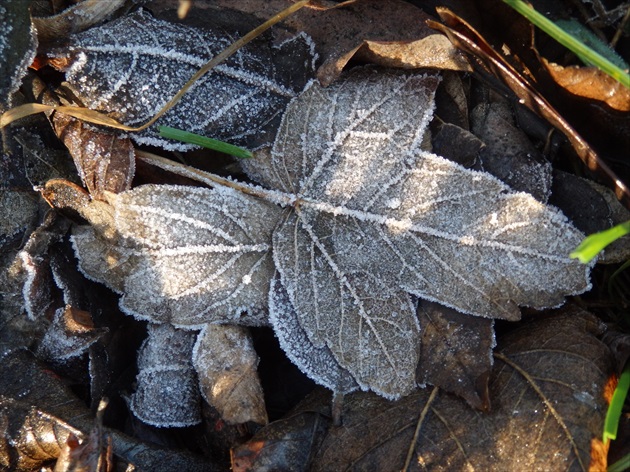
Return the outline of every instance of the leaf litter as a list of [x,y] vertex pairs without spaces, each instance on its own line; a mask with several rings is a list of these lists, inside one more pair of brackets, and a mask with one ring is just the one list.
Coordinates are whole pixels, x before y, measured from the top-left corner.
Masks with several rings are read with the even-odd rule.
[[[130,126],[139,126],[154,116],[182,87],[196,71],[232,43],[227,33],[209,26],[203,29],[189,27],[155,19],[144,9],[71,37],[68,47],[51,51],[52,63],[64,71],[69,89],[90,109],[112,113],[112,117]],[[170,150],[190,150],[194,146],[161,138],[156,127],[162,125],[185,130],[250,148],[257,148],[269,143],[284,107],[302,88],[313,72],[312,42],[304,35],[298,35],[275,49],[263,40],[240,51],[193,84],[195,93],[186,93],[178,104],[148,130],[130,135],[137,143],[158,146]]]
[[[473,316],[519,320],[519,305],[540,308],[561,305],[565,296],[589,289],[588,268],[567,257],[582,236],[560,212],[535,200],[531,195],[516,192],[488,174],[467,170],[425,150],[426,129],[432,115],[434,91],[440,81],[435,75],[400,73],[368,68],[351,71],[326,90],[314,82],[288,106],[271,152],[243,165],[248,175],[263,186],[233,182],[250,196],[216,184],[212,189],[147,185],[116,195],[105,193],[108,203],[94,202],[81,210],[93,226],[78,229],[72,238],[84,273],[122,292],[121,308],[139,318],[198,330],[202,323],[266,323],[266,311],[286,353],[308,376],[340,393],[359,387],[395,399],[413,391],[420,350],[420,330],[412,295],[441,303]],[[254,319],[238,317],[253,306]]]

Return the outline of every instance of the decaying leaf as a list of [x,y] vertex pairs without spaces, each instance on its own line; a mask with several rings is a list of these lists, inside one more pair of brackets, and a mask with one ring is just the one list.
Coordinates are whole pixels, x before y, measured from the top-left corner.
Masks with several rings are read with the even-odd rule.
[[231,467],[234,472],[241,472],[267,470],[280,470],[295,471],[306,470],[310,459],[329,428],[331,398],[328,391],[321,389],[317,389],[309,395],[292,411],[284,418],[273,422],[263,428],[250,440],[233,448],[231,452]]
[[113,462],[111,442],[111,438],[104,434],[102,422],[103,413],[107,405],[107,401],[101,401],[98,409],[94,426],[86,439],[82,441],[74,434],[70,434],[58,457],[54,472],[111,472],[113,469]]
[[95,328],[89,313],[82,311],[71,306],[67,306],[56,311],[52,322],[44,336],[37,350],[37,356],[48,361],[63,361],[86,353],[90,345],[97,341],[108,330]]
[[136,416],[145,423],[160,427],[182,427],[196,424],[201,421],[198,389],[191,358],[195,336],[194,332],[179,330],[168,324],[148,325],[148,336],[141,347],[138,358],[137,388],[131,399],[130,408]]
[[[413,450],[409,471],[432,470],[440,471],[461,470],[589,470],[591,439],[600,437],[607,406],[602,394],[612,368],[612,354],[598,338],[604,326],[593,316],[578,309],[532,322],[499,340],[499,354],[490,379],[491,413],[481,413],[472,409],[460,399],[441,391],[431,401],[429,389],[419,390],[394,403],[364,392],[350,394],[344,399],[343,427],[325,427],[320,424],[325,421],[330,397],[309,398],[285,419],[262,429],[249,442],[233,451],[233,463],[237,470],[278,470],[286,464],[285,450],[289,448],[312,453],[290,470],[328,471],[333,470],[361,470],[398,471],[402,469],[408,450]],[[428,411],[419,426],[419,433],[414,443],[414,434],[424,408]]]
[[417,379],[419,384],[427,383],[438,387],[448,392],[454,393],[463,398],[474,408],[488,412],[491,407],[488,392],[488,382],[493,363],[492,353],[495,343],[493,320],[468,316],[433,302],[422,301],[418,309],[418,314],[421,327],[421,353],[417,371]]
[[512,112],[506,100],[496,99],[490,103],[484,103],[471,110],[471,129],[477,137],[483,141],[485,145],[479,152],[479,156],[482,169],[498,178],[517,191],[523,191],[531,194],[543,203],[547,202],[551,191],[552,179],[552,169],[551,164],[534,145],[523,131],[516,126]]
[[121,137],[113,131],[100,129],[64,114],[56,113],[52,117],[53,128],[62,142],[66,145],[74,161],[81,180],[89,191],[93,198],[102,199],[105,191],[116,193],[130,189],[135,171],[135,153],[129,137]]
[[[198,69],[232,42],[228,33],[209,29],[202,30],[157,20],[145,11],[140,11],[74,36],[70,46],[52,53],[61,58],[70,56],[70,64],[63,64],[69,86],[80,100],[91,109],[108,112],[115,118],[128,125],[138,126],[147,121],[170,100]],[[270,142],[284,107],[301,89],[311,74],[312,64],[310,40],[301,35],[275,49],[262,41],[241,50],[198,81],[182,100],[152,127],[141,133],[132,133],[132,139],[139,143],[161,146],[166,149],[187,150],[195,146],[159,138],[156,126],[164,125],[197,133],[251,148],[260,147]]]
[[109,18],[119,9],[125,4],[124,0],[110,0],[105,2],[98,0],[86,0],[68,8],[59,14],[47,18],[37,17],[33,18],[33,23],[37,31],[37,37],[43,43],[61,39],[62,40],[66,39],[69,34],[82,31]]
[[551,63],[543,58],[541,58],[541,62],[555,82],[567,91],[576,96],[601,102],[600,106],[604,104],[608,105],[612,109],[621,112],[630,112],[630,89],[598,69],[594,67],[563,67],[557,64]]
[[192,361],[198,376],[202,394],[209,404],[216,408],[225,422],[232,424],[244,423],[251,421],[265,425],[268,421],[262,390],[256,369],[258,364],[258,357],[254,350],[249,332],[244,328],[236,326],[218,325],[208,325],[199,335],[194,347]]
[[[322,85],[329,85],[337,79],[349,61],[355,59],[389,67],[416,68],[432,68],[465,71],[470,69],[466,61],[445,38],[433,33],[424,23],[430,17],[421,9],[402,0],[362,0],[358,2],[345,2],[341,5],[331,1],[319,1],[289,17],[284,23],[294,31],[304,31],[313,38],[320,60],[317,77]],[[237,0],[204,0],[193,3],[192,12],[214,7],[239,10],[264,19],[291,4],[290,0]],[[173,7],[172,3],[161,0],[151,0],[150,8],[159,10]]]
[[[556,209],[543,205],[528,194],[514,192],[489,174],[467,170],[422,149],[433,108],[433,95],[439,80],[431,75],[390,72],[374,69],[357,69],[326,89],[314,83],[287,108],[271,153],[243,165],[248,174],[267,188],[223,180],[226,185],[237,187],[256,198],[219,185],[211,190],[170,186],[147,186],[107,197],[111,206],[101,209],[95,201],[84,214],[94,225],[74,235],[75,248],[84,273],[124,292],[122,307],[137,317],[192,327],[203,322],[239,323],[234,314],[248,307],[264,307],[273,270],[269,248],[273,246],[273,264],[279,273],[270,296],[271,321],[289,355],[308,376],[338,391],[353,388],[346,370],[359,387],[395,399],[413,390],[420,346],[420,329],[410,293],[475,316],[519,320],[519,305],[540,308],[562,304],[565,296],[587,290],[589,268],[567,257],[583,236]],[[335,374],[320,375],[328,367],[313,363],[312,352],[323,362],[338,364]],[[283,211],[272,207],[269,202],[285,207]],[[289,326],[297,326],[294,338]]]

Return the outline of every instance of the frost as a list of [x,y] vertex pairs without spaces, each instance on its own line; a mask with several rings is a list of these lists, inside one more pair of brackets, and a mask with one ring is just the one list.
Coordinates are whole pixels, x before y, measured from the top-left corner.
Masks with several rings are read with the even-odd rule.
[[167,324],[148,326],[148,336],[141,347],[138,362],[137,388],[131,399],[130,407],[134,414],[145,423],[160,427],[185,427],[199,423],[201,419],[198,389],[191,360],[191,355],[195,338],[195,333],[178,330]]
[[[240,323],[257,325],[265,322],[269,280],[274,271],[271,256],[271,233],[280,215],[281,209],[230,189],[211,189],[187,187],[146,185],[120,194],[106,194],[114,213],[107,229],[115,231],[107,237],[90,229],[78,229],[73,236],[73,243],[80,260],[80,268],[91,278],[101,282],[122,293],[121,308],[129,314],[158,323],[169,322],[180,327],[200,328],[209,322],[237,318],[247,310],[247,317],[240,319]],[[99,205],[93,213],[103,214]]]
[[235,318],[246,308],[258,323],[268,301],[270,320],[285,352],[309,377],[339,393],[368,388],[390,399],[405,395],[415,387],[420,350],[420,328],[411,295],[434,301],[473,316],[519,320],[519,306],[546,307],[562,304],[565,295],[581,293],[589,287],[588,268],[567,256],[583,237],[558,210],[540,203],[528,194],[515,192],[493,176],[466,169],[422,149],[439,79],[431,75],[358,69],[326,89],[314,83],[288,106],[272,150],[244,163],[245,171],[262,185],[237,184],[256,198],[228,188],[201,189],[171,186],[145,186],[107,198],[114,214],[111,221],[98,223],[102,211],[87,216],[94,226],[92,233],[78,231],[73,240],[85,273],[123,291],[122,308],[136,316],[187,327],[201,327],[203,323],[253,323]]
[[[73,36],[69,47],[51,53],[56,56],[73,56],[73,62],[66,72],[68,85],[89,108],[109,112],[116,118],[131,126],[137,126],[147,121],[169,101],[198,69],[234,41],[222,31],[209,25],[203,30],[154,19],[148,12],[140,11]],[[313,71],[311,45],[300,36],[277,50],[261,41],[241,50],[198,81],[176,106],[147,131],[130,135],[140,144],[155,145],[171,150],[186,150],[195,147],[160,138],[156,126],[165,125],[254,148],[269,144],[282,112],[290,99],[300,91]],[[282,70],[286,65],[279,59],[288,55],[294,59],[291,71]]]

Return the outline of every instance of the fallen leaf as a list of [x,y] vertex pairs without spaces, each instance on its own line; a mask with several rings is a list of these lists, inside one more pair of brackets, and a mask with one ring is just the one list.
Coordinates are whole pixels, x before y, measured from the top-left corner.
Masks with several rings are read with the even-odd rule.
[[[121,307],[137,317],[192,327],[202,322],[240,323],[234,315],[249,306],[264,308],[272,275],[270,247],[283,291],[272,291],[270,319],[294,362],[314,380],[330,386],[331,378],[348,380],[347,370],[359,386],[393,399],[414,390],[420,329],[410,293],[476,316],[519,320],[519,304],[538,308],[561,305],[566,295],[587,290],[589,269],[567,256],[583,236],[556,210],[537,202],[531,195],[516,193],[490,175],[468,170],[421,149],[433,107],[433,95],[438,83],[436,76],[358,69],[326,89],[314,83],[287,108],[270,157],[244,163],[245,171],[266,188],[211,176],[215,189],[149,185],[116,195],[106,194],[110,205],[94,201],[83,213],[94,226],[77,230],[73,241],[84,273],[124,290]],[[339,374],[320,376],[328,367],[313,364],[309,354],[316,352],[325,363],[335,359]],[[296,326],[300,328],[293,339],[286,326]],[[232,293],[245,299],[232,304]]]
[[10,106],[12,101],[12,95],[20,86],[22,79],[26,74],[27,68],[34,59],[37,46],[36,30],[31,23],[28,3],[17,1],[4,2],[0,9],[0,23],[4,26],[0,34],[0,68],[3,72],[0,78],[0,111],[4,111],[6,107]]
[[316,451],[329,426],[330,414],[330,393],[322,389],[318,389],[308,396],[284,418],[276,421],[258,431],[255,436],[245,443],[233,448],[231,452],[231,464],[233,472],[259,471],[264,470],[280,470],[295,471],[306,470],[313,452]]
[[65,114],[55,113],[52,117],[53,128],[61,141],[66,145],[72,157],[81,180],[93,198],[102,199],[105,191],[117,193],[130,189],[135,171],[135,154],[133,146],[129,137],[122,137],[117,133],[95,127]]
[[65,40],[72,33],[77,33],[106,20],[115,14],[117,10],[124,6],[124,0],[110,0],[106,2],[98,0],[85,0],[80,3],[72,6],[60,13],[49,17],[34,17],[32,20],[37,32],[37,38],[42,43],[48,43],[57,40]]
[[[440,35],[436,35],[424,23],[429,17],[423,10],[402,0],[364,0],[357,2],[344,2],[340,3],[321,1],[298,12],[283,23],[295,32],[304,32],[313,38],[320,60],[317,77],[322,85],[329,85],[337,79],[348,62],[352,59],[366,61],[383,66],[408,68],[431,68],[464,71],[471,70],[464,58]],[[261,19],[265,19],[291,4],[286,0],[265,1],[255,0],[207,0],[193,3],[192,12],[222,8],[233,9],[251,14]],[[148,7],[158,12],[173,8],[173,3],[153,0]]]
[[475,107],[471,113],[471,129],[476,136],[483,141],[485,145],[479,152],[480,165],[483,170],[495,176],[515,190],[530,193],[540,201],[546,204],[551,192],[552,178],[552,165],[534,145],[523,131],[516,126],[511,109],[507,100],[495,97],[490,100]]
[[208,403],[218,410],[223,420],[230,424],[246,423],[250,421],[265,425],[268,421],[262,389],[257,373],[258,357],[254,350],[252,341],[248,331],[243,327],[222,325],[208,325],[199,334],[193,350],[192,362],[198,377],[202,394]]
[[191,359],[192,351],[196,336],[194,332],[178,330],[168,324],[154,325],[147,326],[148,336],[139,351],[138,362],[137,388],[131,399],[130,408],[134,415],[147,424],[159,427],[183,427],[198,424],[201,420],[198,388]]
[[488,382],[493,363],[492,352],[495,345],[494,322],[490,319],[468,316],[433,302],[422,301],[418,309],[418,314],[421,327],[421,345],[420,360],[417,370],[417,382],[422,385],[427,383],[462,397],[474,408],[488,412],[491,406],[488,394]]
[[[202,30],[157,20],[143,9],[116,20],[73,36],[70,45],[50,53],[60,59],[70,89],[90,109],[108,112],[116,119],[128,125],[139,126],[147,121],[170,100],[198,69],[233,42],[226,33],[208,28]],[[171,150],[189,150],[196,146],[160,138],[156,126],[163,125],[204,135],[250,148],[262,147],[270,142],[284,107],[306,83],[311,66],[311,42],[301,35],[275,49],[261,40],[245,47],[200,79],[178,104],[146,131],[130,135],[137,143],[155,145]],[[71,58],[70,64],[65,64],[64,58]]]
[[[499,340],[497,361],[490,379],[490,396],[493,406],[491,413],[483,414],[471,409],[459,399],[440,391],[431,403],[429,390],[420,390],[397,402],[389,402],[368,393],[356,393],[347,396],[344,404],[343,427],[330,428],[321,446],[313,451],[314,457],[307,470],[368,470],[391,471],[402,469],[409,448],[414,452],[408,470],[588,470],[591,457],[591,440],[600,437],[607,406],[602,394],[611,371],[612,357],[607,347],[597,337],[602,333],[602,324],[593,316],[580,310],[574,311],[529,323]],[[418,424],[422,410],[427,409],[426,417]],[[420,434],[414,439],[414,432],[418,426]]]
[[612,109],[621,112],[630,112],[630,89],[608,75],[594,67],[580,67],[576,66],[564,67],[541,58],[541,62],[551,76],[559,86],[563,88],[568,92],[575,96],[598,101],[609,106]]
[[111,438],[104,433],[102,422],[102,417],[108,402],[103,400],[99,405],[93,429],[83,441],[73,434],[70,434],[57,460],[54,472],[109,472],[113,470],[113,462],[111,442]]
[[94,328],[90,314],[69,306],[56,310],[53,320],[37,349],[36,355],[41,359],[51,362],[62,362],[70,358],[80,356],[86,353],[89,347],[105,334],[106,329]]

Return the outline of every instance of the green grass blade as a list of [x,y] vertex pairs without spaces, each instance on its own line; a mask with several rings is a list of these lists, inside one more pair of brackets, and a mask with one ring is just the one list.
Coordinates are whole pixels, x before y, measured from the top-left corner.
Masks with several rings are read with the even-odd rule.
[[531,22],[577,55],[598,68],[618,81],[626,87],[630,88],[630,75],[627,70],[623,70],[604,57],[593,50],[555,24],[544,16],[537,12],[530,6],[521,0],[502,0],[507,4],[513,8]]
[[614,392],[606,415],[603,436],[603,441],[605,442],[610,439],[615,440],[617,436],[617,431],[623,407],[630,385],[630,364],[627,364],[624,369],[619,379],[618,384]]
[[627,471],[630,467],[630,454],[627,454],[619,460],[607,468],[607,472],[622,472]]
[[252,158],[253,154],[249,151],[216,139],[210,138],[193,133],[165,126],[158,126],[159,130],[160,136],[168,139],[172,139],[191,144],[197,145],[241,158]]
[[580,244],[570,255],[571,258],[577,258],[583,263],[587,263],[593,259],[598,253],[611,243],[630,232],[630,221],[628,221],[613,227],[607,230],[587,236]]

